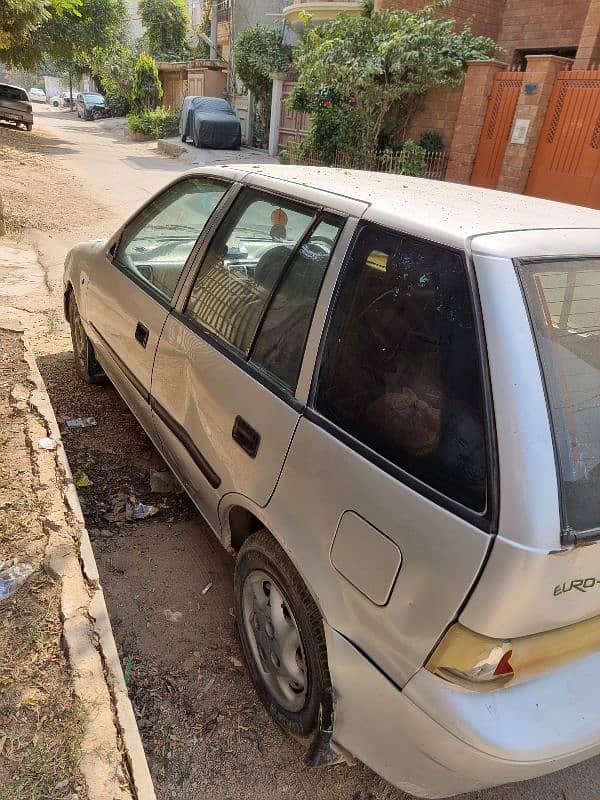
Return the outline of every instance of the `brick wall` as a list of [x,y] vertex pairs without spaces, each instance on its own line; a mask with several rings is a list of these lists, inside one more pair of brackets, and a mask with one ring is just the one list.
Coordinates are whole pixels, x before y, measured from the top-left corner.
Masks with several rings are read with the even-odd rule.
[[[456,20],[458,28],[462,28],[467,21],[472,20],[471,27],[476,34],[489,36],[493,38],[497,38],[500,30],[504,5],[507,0],[455,0],[447,14]],[[375,8],[415,10],[427,4],[428,0],[375,0]]]
[[591,0],[506,0],[502,23],[498,37],[498,42],[503,51],[499,55],[505,60],[511,60],[516,49],[577,47],[579,42],[589,6]]
[[436,89],[428,93],[425,101],[423,110],[414,115],[406,135],[418,143],[421,136],[426,131],[435,130],[441,134],[446,150],[450,146],[460,106],[462,94],[462,86],[451,89]]

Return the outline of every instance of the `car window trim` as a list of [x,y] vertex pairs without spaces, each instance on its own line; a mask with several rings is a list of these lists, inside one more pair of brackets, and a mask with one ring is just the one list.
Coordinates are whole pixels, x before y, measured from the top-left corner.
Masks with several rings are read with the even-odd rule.
[[[235,182],[229,179],[216,178],[211,175],[201,175],[187,174],[179,177],[164,188],[162,192],[154,195],[145,202],[122,226],[117,235],[112,241],[106,252],[106,258],[111,264],[156,300],[165,308],[170,309],[175,307],[188,272],[204,239],[216,216],[226,204],[228,209],[230,204],[225,202],[230,195]],[[209,216],[198,236],[184,264],[175,287],[172,298],[169,298],[152,284],[134,273],[126,266],[117,261],[116,256],[119,250],[124,232],[143,212],[149,206],[178,184],[187,181],[203,177],[226,186],[226,190]]]
[[[270,292],[256,324],[250,344],[246,353],[238,350],[217,334],[213,333],[200,322],[186,312],[193,288],[202,268],[211,245],[231,211],[232,203],[216,228],[204,253],[189,288],[180,312],[182,316],[194,322],[196,326],[222,342],[227,351],[241,354],[248,362],[256,341],[257,334],[261,327],[267,310],[270,306],[275,293],[304,242],[308,240],[322,215],[322,208],[308,203],[296,203],[313,211],[313,215],[303,235],[291,250],[283,266],[282,270]],[[268,194],[278,199],[281,197],[278,193],[265,193],[260,189],[244,186],[236,196],[235,201],[246,191],[261,195]]]
[[[306,418],[332,435],[371,463],[428,499],[485,532],[494,535],[497,531],[499,508],[499,497],[497,451],[489,366],[480,301],[472,260],[464,250],[410,234],[398,228],[392,228],[364,219],[358,224],[339,271],[322,330],[305,411]],[[334,310],[338,301],[344,277],[363,230],[377,228],[384,235],[390,235],[442,248],[460,256],[465,269],[469,295],[475,323],[476,345],[479,361],[482,389],[484,437],[486,452],[486,501],[484,511],[478,512],[449,497],[384,457],[320,413],[315,406],[318,378],[321,370],[325,347],[331,325]]]
[[[318,302],[325,279],[341,236],[348,219],[341,214],[335,215],[331,212],[321,210],[315,217],[311,226],[301,243],[300,247],[304,244],[309,242],[313,234],[324,221],[335,219],[332,225],[339,224],[319,286],[312,308],[301,350],[301,356],[298,368],[298,374],[295,386],[290,391],[295,394],[298,386],[308,340]],[[257,366],[262,366],[252,361],[255,348],[271,306],[278,290],[288,274],[298,252],[286,263],[285,267],[270,296],[255,332],[247,359]],[[263,366],[263,371],[268,372]]]
[[226,219],[234,203],[244,191],[252,191],[273,198],[289,200],[299,206],[303,206],[313,210],[313,220],[315,215],[323,212],[324,206],[296,199],[283,193],[273,190],[268,190],[261,187],[255,187],[239,180],[235,185],[237,190],[215,226],[215,230],[211,231],[208,240],[204,243],[205,247],[197,255],[195,263],[191,265],[187,279],[190,285],[183,291],[178,299],[177,310],[183,314],[188,304],[192,290],[205,259],[207,252],[215,236]]
[[241,353],[215,334],[202,326],[194,319],[184,314],[176,308],[169,313],[173,318],[198,337],[228,359],[235,365],[297,411],[301,413],[305,407],[303,403],[297,400],[294,394],[271,374],[252,362]]

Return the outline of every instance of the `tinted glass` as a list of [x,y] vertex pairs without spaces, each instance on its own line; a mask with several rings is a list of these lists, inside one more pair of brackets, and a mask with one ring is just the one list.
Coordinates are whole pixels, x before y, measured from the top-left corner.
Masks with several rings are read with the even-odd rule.
[[370,228],[362,232],[343,276],[327,337],[315,400],[319,411],[369,448],[444,495],[476,511],[483,512],[486,506],[486,462],[481,379],[475,327],[465,264],[459,255],[437,246]]
[[168,299],[172,298],[179,278],[189,255],[212,212],[228,189],[228,185],[202,177],[195,177],[176,183],[140,212],[124,231],[115,258],[116,262],[152,286]]
[[340,220],[329,218],[321,221],[299,249],[279,285],[261,325],[251,359],[290,389],[295,389],[300,369],[305,343],[317,298],[330,257],[342,224]]
[[563,492],[563,510],[567,528],[580,532],[600,527],[600,259],[588,259],[523,265],[520,270],[533,325],[547,390]]
[[189,298],[186,314],[245,354],[249,351],[259,322],[273,290],[296,246],[307,230],[314,216],[314,210],[247,189],[237,199],[212,241]]
[[26,91],[19,88],[6,85],[0,84],[0,98],[5,98],[9,100],[20,100],[27,101],[28,97]]

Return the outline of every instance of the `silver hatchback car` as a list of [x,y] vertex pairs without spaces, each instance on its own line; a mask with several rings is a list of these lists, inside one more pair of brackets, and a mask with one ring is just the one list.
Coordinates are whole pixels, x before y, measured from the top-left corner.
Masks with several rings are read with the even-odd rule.
[[64,279],[65,311],[72,328],[77,371],[90,382],[108,375],[225,547],[236,551],[235,614],[248,667],[262,701],[284,729],[309,739],[307,763],[326,766],[352,754],[408,793],[423,797],[442,797],[547,773],[600,754],[600,212],[517,196],[397,176],[310,167],[209,167],[182,175],[149,201],[111,239],[78,245],[67,256]]

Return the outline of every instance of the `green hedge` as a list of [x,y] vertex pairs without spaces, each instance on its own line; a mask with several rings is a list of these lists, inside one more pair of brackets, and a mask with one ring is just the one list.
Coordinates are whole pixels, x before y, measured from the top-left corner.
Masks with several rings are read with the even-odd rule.
[[147,135],[157,139],[176,135],[178,132],[178,127],[180,112],[176,109],[159,107],[153,110],[142,111],[138,112],[132,112],[127,115],[127,124],[129,129],[134,133]]

